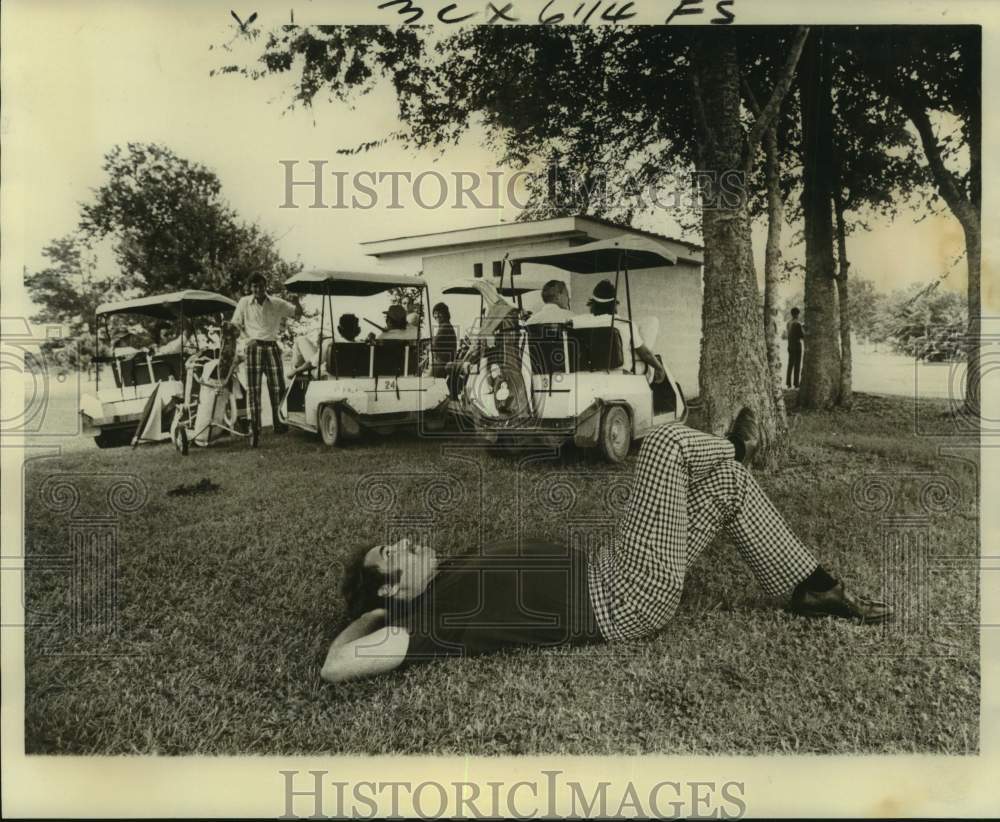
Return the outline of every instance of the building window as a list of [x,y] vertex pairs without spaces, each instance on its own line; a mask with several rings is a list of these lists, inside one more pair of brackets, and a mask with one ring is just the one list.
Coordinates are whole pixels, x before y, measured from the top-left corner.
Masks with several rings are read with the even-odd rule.
[[493,276],[498,278],[502,276],[503,268],[503,261],[492,261],[492,268]]
[[474,263],[473,269],[473,273],[475,278],[483,278],[483,263]]

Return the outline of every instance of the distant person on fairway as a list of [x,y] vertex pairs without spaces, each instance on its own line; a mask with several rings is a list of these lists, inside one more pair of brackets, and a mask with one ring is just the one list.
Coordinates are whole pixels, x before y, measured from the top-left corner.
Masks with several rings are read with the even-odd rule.
[[281,351],[277,342],[283,320],[292,317],[298,319],[304,312],[299,302],[292,303],[268,294],[266,276],[254,273],[248,280],[252,293],[241,298],[238,302],[231,321],[249,339],[246,348],[248,391],[248,410],[251,421],[251,446],[256,447],[259,442],[261,423],[261,379],[266,373],[273,418],[274,433],[285,433],[287,426],[281,424],[276,416],[285,386]]
[[577,550],[537,541],[492,545],[451,558],[440,559],[432,549],[406,540],[359,550],[342,583],[351,622],[332,642],[321,672],[325,681],[338,682],[390,671],[404,665],[444,657],[482,654],[517,645],[552,646],[642,639],[663,629],[678,608],[688,568],[721,531],[727,532],[767,595],[789,597],[788,610],[802,616],[835,616],[873,624],[889,618],[886,605],[850,595],[818,562],[786,524],[743,463],[750,461],[760,438],[752,411],[743,409],[725,439],[673,423],[653,429],[643,441],[627,509],[614,534],[590,557]]
[[795,306],[791,311],[791,319],[788,323],[786,329],[788,360],[786,375],[786,387],[798,389],[799,385],[802,356],[802,346],[804,335],[803,327],[799,321],[800,310]]

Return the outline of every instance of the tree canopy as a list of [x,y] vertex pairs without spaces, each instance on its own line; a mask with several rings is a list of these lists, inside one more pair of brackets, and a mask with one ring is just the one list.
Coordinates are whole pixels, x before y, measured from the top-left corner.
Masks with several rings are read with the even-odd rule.
[[[42,307],[35,321],[64,323],[84,348],[97,305],[116,296],[151,295],[190,288],[213,290],[232,296],[241,295],[249,275],[260,271],[277,284],[296,272],[301,266],[285,261],[277,249],[275,238],[256,224],[243,221],[223,198],[220,178],[208,168],[180,157],[163,145],[132,143],[114,147],[104,158],[105,181],[82,206],[78,230],[50,243],[43,252],[50,264],[26,277],[25,283],[33,302]],[[118,270],[97,276],[95,250],[104,241],[108,241]]]

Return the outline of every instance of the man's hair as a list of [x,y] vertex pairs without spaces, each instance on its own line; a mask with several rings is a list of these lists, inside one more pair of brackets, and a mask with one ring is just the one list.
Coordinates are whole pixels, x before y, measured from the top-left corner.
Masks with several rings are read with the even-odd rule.
[[592,315],[607,315],[614,314],[618,305],[616,289],[614,285],[608,280],[602,280],[594,287],[592,296],[587,303],[590,309]]
[[344,338],[353,341],[361,332],[359,321],[356,315],[352,313],[344,313],[339,319],[337,329]]
[[266,287],[268,283],[267,277],[263,274],[258,272],[251,275],[248,279],[248,285],[252,287],[257,284],[262,284]]
[[435,304],[433,308],[432,313],[440,313],[445,321],[450,321],[450,310],[448,306],[444,302],[440,302]]
[[385,606],[387,598],[379,594],[378,590],[382,585],[395,583],[401,575],[401,570],[392,578],[385,576],[379,569],[365,565],[365,559],[372,546],[365,546],[358,549],[347,564],[341,586],[341,592],[345,599],[348,620],[353,621],[368,611]]
[[541,295],[543,302],[547,304],[556,302],[557,298],[562,294],[567,293],[567,289],[565,283],[560,280],[550,280],[542,287]]
[[798,308],[797,307],[793,308],[792,308],[790,313],[792,317],[798,317],[800,312]]
[[591,302],[590,305],[591,314],[595,316],[608,315],[614,314],[617,304],[616,302],[601,303]]

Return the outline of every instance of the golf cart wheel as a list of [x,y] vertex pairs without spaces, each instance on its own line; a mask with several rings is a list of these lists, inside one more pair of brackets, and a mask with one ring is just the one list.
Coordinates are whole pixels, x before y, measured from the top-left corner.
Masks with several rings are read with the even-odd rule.
[[632,426],[628,413],[621,406],[612,406],[605,411],[601,423],[599,442],[601,452],[607,461],[613,463],[620,463],[627,457],[631,443],[632,435]]
[[186,427],[180,426],[177,429],[174,440],[175,446],[180,454],[184,456],[187,456],[189,452],[189,444]]
[[341,433],[340,428],[339,413],[336,407],[331,405],[327,405],[322,408],[319,417],[319,430],[323,443],[329,447],[333,447],[338,445]]

